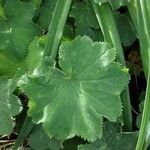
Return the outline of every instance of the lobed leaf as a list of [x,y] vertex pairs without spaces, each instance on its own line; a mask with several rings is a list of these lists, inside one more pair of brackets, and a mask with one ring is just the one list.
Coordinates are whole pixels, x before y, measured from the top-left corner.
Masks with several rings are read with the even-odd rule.
[[99,28],[98,22],[95,15],[91,5],[89,2],[85,2],[83,1],[81,2],[75,3],[72,7],[71,11],[70,12],[69,16],[75,18],[75,24],[76,26],[85,25],[90,27],[97,28],[95,29]]
[[32,22],[32,16],[33,18],[35,8],[34,7],[31,3],[25,3],[18,0],[7,0],[5,3],[4,8],[3,8],[5,19],[4,17],[0,17],[0,50],[1,50],[10,55],[18,59],[20,59],[24,57],[26,53],[26,49],[30,43],[34,38],[34,36],[38,34],[39,30],[37,26]]
[[43,49],[40,45],[40,38],[36,37],[30,44],[27,49],[27,56],[23,59],[25,60],[18,60],[13,57],[3,53],[4,52],[0,52],[0,75],[5,75],[10,77],[14,77],[15,75],[19,73],[20,75],[23,74],[28,71],[29,72],[31,72],[40,64],[43,57]]
[[43,49],[40,45],[39,43],[40,39],[39,37],[36,37],[31,43],[28,48],[27,51],[28,49],[28,54],[25,59],[25,61],[26,67],[28,71],[33,72],[34,69],[40,64],[43,57]]
[[111,48],[109,44],[105,43],[93,43],[88,37],[84,36],[85,37],[78,37],[73,41],[65,43],[61,46],[59,52],[59,63],[61,70],[57,69],[50,60],[51,65],[48,65],[49,62],[46,62],[34,71],[33,75],[28,75],[23,77],[19,82],[21,87],[30,98],[29,107],[29,114],[32,118],[35,123],[43,123],[43,127],[49,137],[55,137],[59,139],[66,139],[76,135],[80,136],[91,141],[95,140],[102,137],[102,126],[103,116],[111,121],[115,122],[120,115],[121,115],[122,109],[121,101],[119,95],[120,93],[127,84],[129,79],[129,76],[127,70],[119,64],[114,62],[115,57],[116,53],[114,48]]
[[14,81],[11,79],[0,78],[0,90],[1,88],[0,93],[0,115],[1,113],[0,122],[0,135],[10,134],[12,132],[14,125],[14,121],[12,117],[18,114],[21,110],[22,109],[21,104],[18,98],[14,95],[13,96],[13,92],[15,89]]
[[127,46],[131,46],[136,39],[136,32],[134,28],[133,24],[130,18],[129,14],[125,13],[124,14],[116,13],[114,14],[116,22],[116,23],[119,33],[121,40],[124,46],[129,47]]
[[100,29],[93,29],[85,24],[79,24],[75,30],[75,35],[77,36],[81,35],[79,36],[84,36],[85,35],[89,37],[94,41],[104,41],[104,38]]
[[94,41],[103,41],[103,36],[101,30],[99,28],[98,22],[96,18],[95,14],[91,5],[88,1],[84,1],[76,3],[72,6],[72,8],[70,12],[69,16],[74,18],[75,20],[75,27],[76,25],[75,31],[75,35],[77,36],[81,35],[79,36],[84,36],[84,35],[88,36]]
[[43,0],[40,7],[39,12],[39,16],[38,21],[37,21],[40,26],[46,31],[48,31],[48,29],[50,22],[51,21],[54,10],[56,4],[56,0]]
[[138,135],[137,132],[127,133],[125,132],[117,133],[116,125],[111,123],[107,123],[109,122],[105,123],[105,129],[103,138],[101,140],[97,140],[96,142],[88,144],[82,145],[81,144],[78,148],[78,150],[135,150],[137,139]]
[[29,136],[29,145],[35,150],[48,150],[46,149],[51,150],[60,150],[61,146],[61,142],[55,139],[51,139],[50,141],[49,136],[48,138],[45,132],[44,132],[42,127],[41,125],[37,125],[39,126],[34,127]]

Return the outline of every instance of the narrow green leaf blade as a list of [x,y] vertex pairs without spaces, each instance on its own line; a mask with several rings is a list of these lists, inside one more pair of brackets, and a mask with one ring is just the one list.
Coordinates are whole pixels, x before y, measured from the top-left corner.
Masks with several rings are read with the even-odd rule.
[[4,14],[3,9],[1,3],[0,4],[0,17],[4,17]]

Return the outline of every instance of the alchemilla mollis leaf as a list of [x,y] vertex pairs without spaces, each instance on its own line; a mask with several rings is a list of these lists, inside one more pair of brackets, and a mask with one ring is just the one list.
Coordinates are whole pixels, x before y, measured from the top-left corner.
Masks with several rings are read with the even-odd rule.
[[48,27],[50,22],[52,18],[53,13],[55,8],[56,2],[56,0],[43,0],[40,7],[39,12],[39,16],[37,21],[40,26],[46,31],[48,31]]
[[4,12],[4,16],[6,17],[0,17],[0,50],[4,51],[6,53],[11,55],[18,59],[24,57],[26,53],[26,49],[30,43],[34,38],[34,36],[38,34],[39,30],[36,25],[32,22],[32,17],[33,19],[35,9],[33,4],[29,3],[22,2],[18,0],[6,0],[3,10]]
[[10,134],[12,132],[14,125],[14,119],[12,117],[18,114],[21,110],[22,109],[21,104],[18,98],[14,95],[13,96],[13,92],[15,89],[15,85],[13,80],[11,79],[0,78],[0,135]]
[[49,138],[44,131],[40,123],[39,125],[35,126],[32,130],[30,135],[29,136],[29,145],[35,150],[60,150],[61,146],[61,142],[59,140],[53,139],[50,140]]
[[60,48],[59,53],[59,63],[61,70],[57,69],[54,65],[48,65],[48,62],[43,64],[34,71],[33,75],[27,75],[20,79],[19,83],[21,87],[30,98],[29,107],[29,114],[32,118],[34,122],[43,124],[43,127],[49,137],[55,137],[59,139],[66,139],[75,135],[80,136],[91,141],[93,141],[102,136],[102,122],[104,117],[111,121],[115,122],[120,115],[121,115],[122,109],[121,101],[119,95],[120,93],[127,84],[129,79],[129,77],[127,69],[114,61],[116,53],[114,48],[111,48],[109,44],[105,43],[93,43],[88,37],[84,36],[82,37],[78,37],[71,42],[64,43]]
[[98,140],[94,142],[89,144],[81,145],[78,148],[78,150],[135,150],[136,145],[138,136],[138,132],[122,132],[118,133],[117,131],[116,124],[111,124],[113,123],[106,122],[104,126],[104,133],[103,138]]
[[91,6],[91,2],[90,4],[87,0],[86,2],[82,1],[82,2],[75,3],[72,7],[71,11],[70,12],[69,16],[75,18],[75,24],[77,27],[82,25],[86,25],[86,26],[98,29],[99,27],[98,22],[94,13],[94,11]]

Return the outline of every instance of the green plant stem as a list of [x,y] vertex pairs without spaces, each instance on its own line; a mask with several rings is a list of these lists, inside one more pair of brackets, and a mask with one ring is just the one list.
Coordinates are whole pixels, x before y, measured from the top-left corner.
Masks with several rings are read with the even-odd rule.
[[[121,42],[117,28],[113,14],[112,10],[109,4],[110,3],[104,3],[100,5],[93,2],[92,0],[92,4],[98,21],[101,29],[103,33],[105,41],[112,44],[116,49],[117,51],[117,57],[120,62],[124,65],[125,65],[125,62],[123,50],[121,43]],[[128,131],[132,131],[132,123],[131,106],[130,102],[129,89],[127,88],[122,92],[122,97],[123,109],[123,119],[125,124],[124,125],[124,130]]]
[[0,4],[0,17],[4,17],[4,14],[3,9],[1,3]]
[[144,108],[143,112],[141,125],[139,135],[137,144],[136,149],[137,150],[144,150],[144,149],[146,150],[146,139],[148,138],[147,135],[148,127],[150,124],[150,108],[149,110],[150,104],[150,71],[149,73],[147,83],[146,95],[145,99]]
[[138,32],[140,44],[141,54],[145,75],[147,79],[147,86],[145,99],[143,112],[141,124],[138,140],[136,148],[136,150],[145,150],[147,149],[148,139],[148,128],[150,124],[150,108],[149,110],[150,102],[150,65],[149,67],[150,63],[150,16],[147,8],[148,1],[144,0],[137,0],[135,1],[137,16]]
[[146,78],[147,78],[149,70],[150,52],[150,19],[148,14],[148,10],[147,9],[145,0],[136,0],[136,8],[137,16],[138,32],[140,44],[141,55],[143,64],[144,71]]
[[125,65],[124,55],[123,50],[121,43],[121,42],[118,32],[115,21],[112,10],[109,4],[110,3],[104,3],[100,5],[93,2],[93,7],[98,21],[101,29],[103,33],[105,41],[110,43],[116,48],[117,52],[117,57],[120,62]]
[[129,12],[130,15],[135,28],[138,33],[138,28],[137,17],[136,6],[135,2],[137,1],[135,0],[131,0],[127,2],[127,5]]
[[55,59],[60,41],[63,31],[68,15],[72,1],[73,0],[57,0],[56,6],[54,12],[51,23],[50,23],[49,27],[48,38],[45,48],[44,56],[51,56]]
[[[45,47],[44,56],[52,56],[55,60],[55,56],[56,57],[59,44],[63,31],[68,15],[70,8],[72,0],[57,0],[56,6],[54,12],[51,23],[50,22],[48,34],[48,39]],[[13,148],[13,150],[17,150],[22,144],[25,138],[31,131],[33,127],[32,119],[27,116],[22,127],[18,137]]]

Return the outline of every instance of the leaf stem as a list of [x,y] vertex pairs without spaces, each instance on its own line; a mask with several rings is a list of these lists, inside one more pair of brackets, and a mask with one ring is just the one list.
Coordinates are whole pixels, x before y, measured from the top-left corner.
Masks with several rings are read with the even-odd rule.
[[[93,0],[92,3],[92,4],[98,21],[103,33],[105,41],[112,44],[116,49],[117,51],[117,57],[120,63],[121,62],[124,66],[125,64],[125,62],[123,50],[121,43],[121,42],[117,28],[113,14],[112,10],[109,4],[109,3],[96,4]],[[132,123],[131,106],[130,102],[129,89],[127,88],[122,92],[122,97],[123,109],[123,119],[125,124],[124,125],[124,130],[128,131],[132,131]]]
[[57,1],[54,12],[51,23],[50,22],[48,34],[48,38],[45,48],[44,56],[51,56],[55,59],[60,41],[63,31],[68,15],[72,1],[73,0],[57,0]]
[[137,16],[136,8],[135,1],[137,0],[129,0],[131,1],[127,1],[127,5],[128,9],[130,15],[135,28],[138,33],[137,29],[138,30]]
[[146,140],[148,138],[147,135],[148,127],[150,124],[150,108],[149,110],[150,102],[150,71],[149,73],[147,83],[146,95],[145,99],[144,108],[143,112],[141,125],[139,135],[137,144],[136,149],[137,150],[143,150],[143,146],[144,147],[145,147],[144,149],[146,149]]
[[149,19],[150,19],[147,8],[146,6],[148,1],[142,0],[136,0],[135,3],[137,15],[138,34],[139,36],[139,37],[141,53],[143,64],[144,72],[147,79],[147,86],[145,99],[143,112],[141,124],[138,140],[136,148],[136,150],[145,150],[147,149],[147,145],[149,141],[148,142],[149,134],[149,130],[148,130],[150,123],[150,108],[149,110],[150,102],[150,65],[149,67],[150,61],[150,24]]
[[140,44],[141,54],[143,65],[144,71],[146,78],[147,78],[149,71],[150,52],[150,24],[149,20],[150,20],[148,13],[148,10],[147,9],[145,0],[137,0],[135,1],[137,16],[137,21],[138,33]]
[[[55,60],[56,54],[57,56],[57,51],[59,44],[63,31],[68,15],[72,1],[73,0],[57,0],[56,6],[54,12],[52,19],[52,21],[50,22],[48,34],[48,38],[47,42],[45,46],[44,56],[52,56]],[[25,137],[29,134],[33,127],[33,124],[31,118],[30,119],[27,115],[26,118],[20,132],[18,137],[13,148],[13,150],[17,150],[21,145],[22,144]]]

